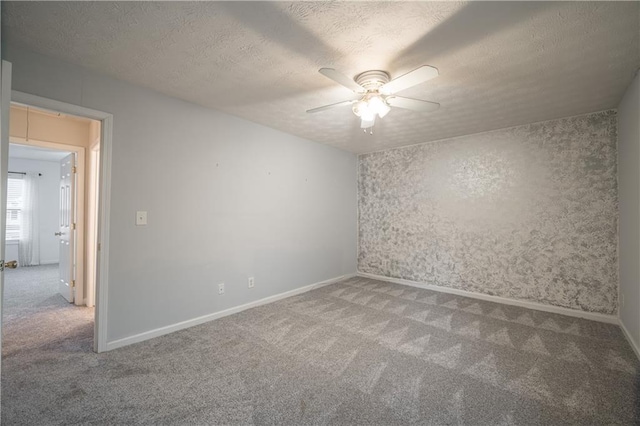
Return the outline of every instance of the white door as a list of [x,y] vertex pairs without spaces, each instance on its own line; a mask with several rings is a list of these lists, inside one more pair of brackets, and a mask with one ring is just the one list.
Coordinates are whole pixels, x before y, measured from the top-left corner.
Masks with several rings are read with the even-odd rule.
[[74,274],[75,218],[75,154],[73,153],[62,159],[60,163],[60,193],[59,232],[55,234],[60,237],[59,252],[59,291],[62,296],[71,303],[74,301]]
[[6,230],[6,221],[7,183],[8,159],[9,135],[9,117],[11,94],[11,63],[3,60],[0,66],[0,168],[0,212],[4,213],[0,215],[0,319],[0,354],[1,352],[2,304],[4,269],[4,259],[5,249],[4,245]]

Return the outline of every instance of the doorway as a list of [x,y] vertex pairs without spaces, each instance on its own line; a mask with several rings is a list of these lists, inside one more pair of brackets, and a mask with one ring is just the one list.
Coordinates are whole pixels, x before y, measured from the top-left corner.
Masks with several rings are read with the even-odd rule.
[[[5,256],[9,261],[15,261],[14,265],[18,267],[19,274],[7,273],[9,284],[5,289],[5,299],[9,305],[13,305],[14,284],[11,278],[21,276],[26,267],[30,269],[31,281],[20,284],[22,288],[31,286],[38,277],[34,274],[37,270],[50,271],[68,262],[60,261],[61,254],[66,255],[59,242],[60,197],[58,195],[60,176],[60,161],[75,154],[70,152],[42,149],[26,145],[10,144],[9,151],[8,191],[7,198]],[[35,286],[29,292],[36,295],[39,288]],[[38,303],[35,299],[30,303]]]
[[5,247],[5,260],[18,260],[16,269],[5,270],[4,315],[4,330],[6,349],[30,346],[62,339],[65,331],[72,327],[80,329],[71,334],[77,340],[74,344],[90,345],[95,350],[100,350],[94,331],[96,324],[95,302],[98,268],[98,224],[100,175],[101,121],[36,107],[26,104],[11,103],[10,122],[9,171],[8,187],[16,189],[14,199],[9,194],[7,212],[9,234]]

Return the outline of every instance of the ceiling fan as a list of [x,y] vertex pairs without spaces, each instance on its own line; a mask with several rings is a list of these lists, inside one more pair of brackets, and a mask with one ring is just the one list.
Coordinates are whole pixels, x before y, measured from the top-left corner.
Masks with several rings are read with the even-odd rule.
[[341,106],[353,105],[352,112],[361,119],[361,128],[366,132],[369,128],[371,133],[377,117],[382,118],[394,107],[402,108],[420,112],[429,112],[437,110],[441,104],[433,102],[397,96],[396,93],[439,76],[438,71],[435,67],[424,65],[410,72],[392,80],[387,72],[379,70],[364,71],[352,79],[331,68],[321,68],[319,72],[330,79],[353,91],[359,96],[355,99],[348,100],[307,110],[307,113],[314,113]]

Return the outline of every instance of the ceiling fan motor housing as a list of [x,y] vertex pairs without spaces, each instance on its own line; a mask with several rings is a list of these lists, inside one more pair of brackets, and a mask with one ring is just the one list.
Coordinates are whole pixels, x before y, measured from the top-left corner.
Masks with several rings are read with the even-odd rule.
[[370,71],[366,71],[356,76],[355,81],[360,85],[369,91],[376,91],[385,84],[390,81],[390,77],[388,73],[384,71],[378,70],[372,70]]

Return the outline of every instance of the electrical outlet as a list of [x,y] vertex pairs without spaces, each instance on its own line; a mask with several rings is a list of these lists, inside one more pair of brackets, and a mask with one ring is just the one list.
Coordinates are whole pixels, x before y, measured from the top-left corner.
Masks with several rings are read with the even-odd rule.
[[248,288],[253,288],[255,283],[254,277],[249,277],[248,280]]
[[225,290],[225,285],[224,283],[220,283],[219,285],[218,283],[218,293],[220,294],[224,294]]

